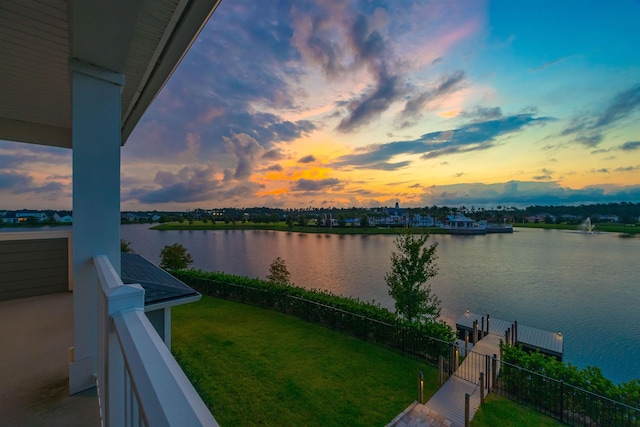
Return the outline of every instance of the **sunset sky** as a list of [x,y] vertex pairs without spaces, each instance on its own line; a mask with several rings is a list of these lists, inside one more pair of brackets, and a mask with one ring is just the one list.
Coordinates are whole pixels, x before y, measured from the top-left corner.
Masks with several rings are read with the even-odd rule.
[[[461,205],[480,207],[604,203],[640,200],[640,0],[581,1],[458,1],[224,0],[122,150],[122,210],[176,210],[222,207],[390,206],[397,201],[403,206]],[[71,209],[71,154],[69,150],[0,141],[0,209]]]

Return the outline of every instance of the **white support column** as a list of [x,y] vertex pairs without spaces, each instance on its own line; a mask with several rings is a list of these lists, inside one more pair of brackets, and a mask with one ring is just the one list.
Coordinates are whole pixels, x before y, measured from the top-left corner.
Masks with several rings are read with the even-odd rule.
[[120,271],[120,176],[121,108],[121,90],[125,76],[71,59],[70,66],[72,71],[73,167],[73,258],[74,298],[73,359],[70,363],[69,382],[70,393],[73,394],[95,386],[94,376],[97,372],[98,333],[97,320],[98,312],[97,279],[92,257],[105,254],[119,274]]

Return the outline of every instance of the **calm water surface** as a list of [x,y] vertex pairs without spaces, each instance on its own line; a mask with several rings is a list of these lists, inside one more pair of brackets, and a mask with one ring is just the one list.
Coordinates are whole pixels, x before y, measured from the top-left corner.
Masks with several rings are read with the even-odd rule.
[[[518,229],[512,234],[495,234],[483,236],[436,235],[431,238],[438,243],[439,274],[432,281],[432,288],[441,299],[444,319],[453,326],[465,309],[551,331],[563,331],[566,361],[581,367],[589,365],[599,366],[607,377],[620,382],[640,377],[640,238],[619,238],[615,233],[586,233],[558,230]],[[386,235],[375,236],[307,234],[266,231],[152,231],[145,226],[129,225],[122,227],[122,237],[132,242],[133,249],[154,262],[158,262],[162,246],[178,242],[187,247],[194,260],[193,267],[252,277],[266,278],[270,264],[278,255],[285,260],[294,283],[303,287],[321,289],[374,302],[393,310],[393,300],[388,296],[384,275],[390,268],[390,254],[394,249],[394,237]]]
[[[640,378],[640,238],[621,238],[615,233],[586,234],[575,231],[531,229],[517,229],[513,234],[477,236],[434,235],[431,240],[438,242],[439,273],[432,281],[432,288],[441,299],[444,319],[453,326],[468,307],[472,311],[546,330],[564,332],[565,361],[581,367],[592,365],[599,366],[607,377],[617,382]],[[384,275],[390,268],[390,254],[394,249],[394,236],[347,236],[259,231],[150,231],[147,225],[124,225],[121,238],[131,241],[133,250],[159,264],[161,247],[178,242],[187,247],[194,260],[193,267],[261,278],[266,277],[270,263],[278,256],[284,258],[294,283],[303,287],[321,289],[378,303],[393,310],[393,300],[388,296]]]

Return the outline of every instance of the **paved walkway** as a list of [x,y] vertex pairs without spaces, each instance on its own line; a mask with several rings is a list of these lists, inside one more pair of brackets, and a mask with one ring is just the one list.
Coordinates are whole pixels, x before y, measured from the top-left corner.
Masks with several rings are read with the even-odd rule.
[[68,384],[68,347],[72,345],[73,310],[71,293],[65,292],[53,294],[5,301],[0,302],[0,425],[5,426],[89,427],[100,425],[99,408],[95,388],[69,397]]
[[[388,424],[386,427],[464,427],[465,394],[470,394],[470,419],[472,419],[480,404],[480,391],[479,386],[454,375],[438,390],[426,404],[415,402]],[[501,336],[490,334],[474,345],[473,352],[487,355],[499,354],[499,344]],[[465,372],[474,369],[471,365],[471,358],[466,358],[460,366],[458,373],[464,376]]]

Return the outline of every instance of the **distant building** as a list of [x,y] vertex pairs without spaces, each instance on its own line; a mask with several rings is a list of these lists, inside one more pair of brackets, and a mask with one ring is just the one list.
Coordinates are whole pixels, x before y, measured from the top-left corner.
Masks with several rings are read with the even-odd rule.
[[20,223],[26,223],[31,217],[37,222],[45,222],[50,218],[44,212],[32,210],[28,210],[23,210],[15,211],[11,212],[7,211],[2,218],[2,222],[5,223],[15,224]]
[[72,216],[68,215],[65,215],[61,216],[57,213],[56,212],[53,216],[53,218],[56,222],[63,223],[72,223]]
[[461,214],[455,215],[447,215],[447,226],[451,228],[460,229],[468,229],[477,227],[476,221],[472,219]]
[[433,218],[429,215],[426,215],[416,214],[412,216],[412,225],[418,227],[431,227],[435,226],[435,222]]

